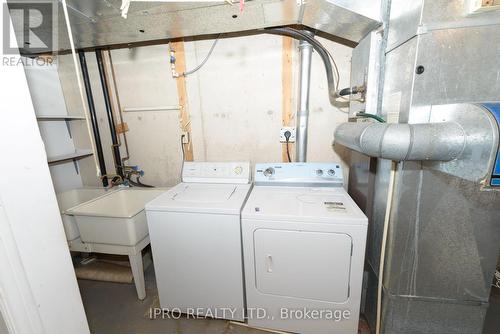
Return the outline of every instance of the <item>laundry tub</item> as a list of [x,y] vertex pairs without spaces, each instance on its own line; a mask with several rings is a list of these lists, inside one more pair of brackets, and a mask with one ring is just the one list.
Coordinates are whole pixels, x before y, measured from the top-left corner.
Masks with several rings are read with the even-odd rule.
[[105,188],[100,188],[96,187],[94,188],[91,187],[87,188],[80,188],[67,191],[57,194],[57,198],[67,240],[72,241],[78,238],[80,235],[74,216],[66,214],[66,210],[101,196],[109,192],[115,190],[109,190]]
[[80,235],[82,242],[126,246],[133,246],[137,244],[149,234],[147,224],[145,211],[144,210],[145,204],[164,192],[164,189],[148,189],[126,188],[109,193],[69,209],[66,213],[74,216]]

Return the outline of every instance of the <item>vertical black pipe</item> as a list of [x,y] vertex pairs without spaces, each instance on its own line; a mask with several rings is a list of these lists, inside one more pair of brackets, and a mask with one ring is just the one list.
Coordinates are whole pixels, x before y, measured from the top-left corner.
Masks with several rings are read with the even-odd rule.
[[104,67],[103,59],[102,54],[102,50],[98,49],[94,52],[96,53],[97,62],[101,83],[107,115],[111,136],[113,148],[113,154],[116,171],[117,174],[123,177],[123,169],[121,165],[121,160],[119,147],[115,124],[114,117],[111,105],[111,100],[109,94],[108,87],[108,83]]
[[[83,51],[79,51],[79,56],[83,79],[84,82],[91,120],[94,138],[101,175],[105,175],[107,174],[100,136],[98,123],[93,97],[87,65],[85,55]],[[103,177],[102,182],[104,187],[108,187],[108,181],[107,177]]]

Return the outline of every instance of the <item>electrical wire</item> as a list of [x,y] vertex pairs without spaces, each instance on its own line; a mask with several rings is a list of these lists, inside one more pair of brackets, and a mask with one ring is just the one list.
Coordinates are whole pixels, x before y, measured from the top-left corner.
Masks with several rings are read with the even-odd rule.
[[182,181],[182,172],[184,168],[185,156],[185,152],[183,140],[185,136],[184,133],[182,136],[181,134],[180,140],[182,155],[182,159],[180,175],[181,183]]
[[[319,41],[313,38],[311,39],[313,40],[309,39],[307,41],[314,45],[323,50],[330,59],[333,65],[333,69],[332,72],[335,76],[334,81],[335,79],[335,91],[338,92],[339,90],[340,78],[340,74],[338,66],[335,60],[330,51],[323,46]],[[303,32],[303,31],[291,28],[285,28],[300,34],[304,37],[312,37]],[[337,97],[342,100],[349,101],[350,99],[345,97],[345,96],[338,95]],[[327,67],[326,64],[325,62],[325,67]],[[325,59],[322,60],[325,61]]]
[[136,176],[136,180],[135,182],[130,179],[128,180],[130,184],[136,187],[150,188],[154,188],[154,186],[142,183],[140,180],[140,176],[138,175]]
[[356,114],[356,117],[363,118],[369,118],[377,120],[378,122],[385,123],[386,121],[381,117],[377,115],[363,112],[360,112]]
[[284,135],[286,143],[286,150],[288,161],[289,162],[291,162],[291,158],[289,148],[289,141],[291,136],[291,132],[288,130],[287,129],[284,133]]
[[[337,91],[338,85],[338,80],[336,80],[336,76],[339,77],[338,67],[335,71],[332,67],[331,58],[333,58],[320,42],[315,39],[310,35],[303,31],[290,28],[270,28],[261,30],[265,33],[275,34],[287,36],[297,39],[301,40],[306,41],[311,44],[318,53],[322,59],[325,67],[328,85],[328,93],[329,101],[334,106],[338,97]],[[336,67],[336,62],[333,66]]]
[[185,153],[183,140],[185,136],[186,135],[181,135],[181,143],[182,157],[182,161],[185,161]]
[[188,71],[186,71],[180,74],[180,76],[186,77],[187,76],[194,73],[204,66],[205,63],[207,62],[211,55],[220,38],[221,34],[220,33],[214,41],[207,55],[201,63],[193,69]]
[[309,42],[316,45],[324,51],[332,61],[334,71],[333,72],[336,77],[336,81],[335,88],[338,92],[339,89],[340,73],[336,62],[329,50],[324,47],[319,41],[303,32],[303,31],[292,28],[288,28],[286,29],[292,30],[300,34],[305,37],[311,37],[311,39],[308,39],[308,43]]
[[331,54],[330,51],[325,48],[325,50],[329,56],[332,61],[334,69],[335,69],[336,77],[337,77],[336,84],[336,89],[338,92],[339,88],[340,78],[340,73],[337,64],[335,60]]
[[138,174],[136,178],[137,183],[143,187],[150,188],[154,188],[154,186],[142,183],[140,179],[140,177]]
[[[335,91],[337,92],[339,91],[340,79],[340,74],[339,69],[336,62],[334,58],[328,49],[322,45],[319,41],[313,38],[312,41],[308,40],[308,41],[313,43],[318,46],[317,47],[322,49],[327,55],[330,59],[333,65],[333,69],[332,72],[335,76],[334,81],[335,79]],[[311,37],[303,32],[303,31],[291,28],[287,28],[294,31],[307,37]],[[337,97],[345,101],[349,101],[349,99],[344,96],[338,95]]]
[[[340,79],[340,74],[338,66],[333,56],[329,50],[324,47],[321,43],[310,35],[301,30],[299,30],[292,28],[287,27],[281,28],[274,29],[277,33],[284,32],[281,30],[285,30],[289,32],[293,32],[296,36],[290,36],[298,39],[299,34],[301,38],[307,41],[312,44],[315,49],[320,55],[324,63],[326,68],[328,81],[330,86],[329,72],[332,72],[334,84],[333,83],[334,89],[328,88],[335,93],[339,91]],[[336,94],[335,98],[337,98],[345,101],[349,101],[352,99]],[[327,62],[326,57],[330,59],[333,66]],[[354,101],[364,102],[356,98]],[[330,100],[332,103],[332,95],[330,95]],[[265,29],[271,31],[272,33],[272,29]],[[341,110],[342,112],[347,113],[349,112],[345,112]]]
[[381,247],[380,260],[379,266],[377,294],[376,317],[376,326],[375,333],[380,334],[381,324],[382,298],[383,285],[385,262],[385,257],[390,219],[392,208],[392,203],[394,194],[396,171],[398,163],[396,162],[392,162],[389,180],[386,209],[385,214],[383,228]]
[[286,150],[288,161],[289,162],[291,162],[291,158],[289,148],[289,141],[287,138],[286,143]]

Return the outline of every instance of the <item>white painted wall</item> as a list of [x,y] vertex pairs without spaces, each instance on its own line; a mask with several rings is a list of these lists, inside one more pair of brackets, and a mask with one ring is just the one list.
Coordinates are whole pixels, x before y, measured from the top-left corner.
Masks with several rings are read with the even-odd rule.
[[[282,74],[281,70],[282,52],[282,37],[267,35],[224,39],[220,40],[211,57],[202,69],[187,79],[191,113],[192,117],[195,160],[205,161],[244,161],[248,160],[252,162],[277,161],[281,160],[281,145],[279,141],[279,131],[281,127],[282,111]],[[186,63],[189,70],[202,61],[212,44],[212,40],[187,43]]]
[[[194,157],[198,161],[216,161],[249,160],[253,163],[260,162],[281,161],[281,145],[278,140],[282,119],[282,37],[271,35],[256,35],[245,37],[225,38],[219,41],[210,59],[200,71],[187,77],[187,87],[192,129]],[[129,141],[131,158],[130,163],[139,165],[146,173],[143,182],[161,186],[173,185],[179,181],[181,160],[179,119],[177,111],[147,111],[124,113],[130,130],[127,134]],[[179,105],[175,80],[171,77],[168,45],[158,45],[112,51],[122,108]],[[332,149],[333,132],[337,124],[347,120],[348,116],[329,104],[324,66],[319,56],[314,53],[312,70],[310,130],[308,153],[308,161],[337,162],[342,160]],[[91,77],[108,172],[112,169],[111,143],[94,53],[86,53]],[[349,86],[351,48],[320,38],[336,59],[341,73],[341,87]],[[185,42],[187,68],[192,69],[203,60],[214,40]],[[71,104],[78,103],[76,86],[76,80],[68,80],[63,86],[69,110],[74,109]],[[294,93],[296,89],[298,57],[298,48],[294,50]],[[94,174],[84,172],[84,184],[94,185],[96,181]],[[69,65],[69,56],[63,56],[59,63]],[[59,71],[67,72],[66,68]]]
[[4,334],[8,334],[9,332],[7,325],[4,318],[3,314],[0,311],[0,333]]
[[[0,155],[2,159],[0,166],[0,311],[9,329],[14,333],[24,334],[51,333],[89,333],[88,327],[70,256],[53,186],[47,164],[47,157],[39,130],[24,71],[22,66],[8,66],[0,64]],[[3,45],[3,36],[8,35],[1,31],[0,36],[0,45]],[[0,57],[4,57],[2,49]]]

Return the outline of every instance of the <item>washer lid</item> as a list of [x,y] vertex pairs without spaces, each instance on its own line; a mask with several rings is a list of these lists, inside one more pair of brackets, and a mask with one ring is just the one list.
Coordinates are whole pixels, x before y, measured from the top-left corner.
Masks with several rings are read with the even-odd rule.
[[164,211],[187,212],[213,213],[228,214],[240,214],[241,210],[249,192],[251,185],[247,184],[226,184],[204,183],[182,183],[147,204],[146,211]]
[[343,188],[339,187],[320,188],[300,187],[285,187],[255,186],[242,212],[242,219],[272,220],[300,222],[310,222],[342,224],[367,224],[367,218],[354,202]]
[[194,184],[185,184],[179,191],[172,195],[171,200],[179,202],[192,203],[220,203],[228,201],[236,190],[237,186],[232,184]]

